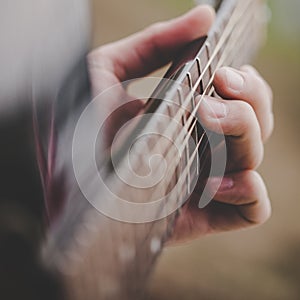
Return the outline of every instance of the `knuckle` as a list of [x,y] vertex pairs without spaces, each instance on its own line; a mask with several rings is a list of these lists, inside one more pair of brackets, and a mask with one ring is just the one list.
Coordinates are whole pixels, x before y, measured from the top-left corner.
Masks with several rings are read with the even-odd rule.
[[154,35],[160,32],[163,28],[165,23],[163,22],[158,22],[154,23],[146,28],[145,31],[147,34],[151,35],[155,34]]
[[240,136],[244,135],[249,132],[255,130],[256,132],[259,128],[255,113],[253,107],[249,103],[242,101],[238,101],[234,101],[226,102],[228,114],[227,118],[223,119],[222,126],[223,130],[226,135]]
[[251,188],[253,193],[260,189],[260,188],[264,186],[264,182],[261,176],[257,171],[253,170],[247,170],[246,173],[246,177],[248,182],[248,186]]
[[237,104],[236,116],[235,116],[238,120],[239,125],[242,132],[248,131],[249,127],[256,126],[253,124],[257,123],[256,120],[256,115],[253,107],[249,103],[242,101],[238,101]]
[[252,106],[258,121],[261,133],[261,137],[264,142],[269,138],[272,133],[274,125],[274,122],[272,114],[272,109],[273,95],[272,91],[270,87],[263,78],[251,72],[249,72],[244,75],[246,79],[244,80],[247,82],[247,86],[245,90],[245,95],[248,94],[246,102]]
[[112,57],[112,53],[111,49],[110,44],[106,44],[108,45],[101,46],[91,51],[87,56],[87,60],[88,66],[92,69],[102,69],[109,70],[113,69],[113,65],[114,65]]
[[253,83],[261,93],[263,95],[267,95],[266,100],[269,100],[270,96],[271,89],[264,79],[262,77],[254,76],[253,81]]
[[260,80],[261,88],[265,90],[268,97],[271,103],[273,102],[273,96],[274,98],[273,91],[270,85],[263,77],[259,76],[258,79],[259,82]]
[[[243,75],[246,83],[245,86],[245,90],[249,92],[249,94],[255,94],[258,96],[250,99],[251,101],[255,103],[262,104],[262,101],[268,103],[272,103],[273,101],[273,92],[270,86],[263,77],[261,77],[258,73],[254,73],[244,72]],[[258,91],[255,93],[253,93],[253,91]]]
[[[265,203],[260,203],[262,207],[261,208],[259,212],[259,214],[256,220],[256,224],[259,225],[266,223],[270,218],[272,214],[272,210],[269,199],[267,198],[263,199],[263,201]],[[259,201],[262,202],[262,200]]]
[[253,202],[257,207],[258,208],[256,218],[254,218],[254,223],[259,225],[264,223],[271,217],[272,211],[271,206],[266,187],[264,181],[259,173],[255,171],[247,171],[246,175],[247,177],[247,188],[249,192],[249,194],[251,194],[253,198]]
[[246,64],[247,65],[243,65],[240,69],[241,71],[246,72],[250,72],[256,74],[258,74],[258,72],[252,65]]
[[104,57],[106,55],[107,49],[106,51],[107,46],[101,46],[93,50],[88,54],[88,58],[91,58],[92,59]]
[[264,131],[262,135],[262,138],[265,143],[271,136],[273,132],[275,124],[274,117],[273,113],[269,113],[271,114],[268,117],[268,123],[267,127]]
[[228,77],[228,70],[231,70],[231,68],[227,67],[222,67],[218,69],[217,68],[216,74],[215,72],[213,83],[216,90],[218,94],[225,98],[229,98],[236,99],[236,94],[233,95],[232,93],[232,89],[230,87],[230,77]]
[[238,108],[241,114],[242,113],[244,115],[249,115],[247,116],[254,114],[254,110],[252,106],[252,105],[247,102],[243,101],[237,101]]
[[256,150],[251,157],[251,159],[248,164],[250,165],[248,167],[253,170],[255,170],[262,164],[264,156],[264,150],[262,142],[259,142],[259,145]]
[[261,76],[257,75],[253,73],[246,72],[243,73],[247,86],[251,89],[255,87],[256,90],[262,90],[266,89],[266,86],[264,81]]
[[272,208],[270,204],[270,202],[271,201],[267,200],[268,201],[267,206],[265,210],[263,217],[262,215],[261,223],[265,223],[266,222],[271,218],[272,212]]
[[265,183],[262,177],[257,171],[253,170],[249,170],[247,171],[248,173],[249,185],[253,187],[253,192],[258,196],[256,196],[258,201],[260,202],[260,200],[266,198],[267,196],[267,192],[266,188]]

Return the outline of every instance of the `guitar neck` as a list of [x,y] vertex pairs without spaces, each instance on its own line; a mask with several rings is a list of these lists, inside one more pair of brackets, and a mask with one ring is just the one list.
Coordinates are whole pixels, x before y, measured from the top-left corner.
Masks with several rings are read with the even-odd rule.
[[[106,204],[99,211],[107,210],[105,215],[99,212],[87,202],[76,184],[67,197],[69,199],[62,217],[51,232],[45,250],[45,261],[60,274],[65,285],[68,297],[75,300],[90,299],[133,299],[135,294],[141,290],[165,242],[171,233],[181,205],[185,196],[190,194],[196,184],[195,179],[201,172],[199,166],[207,147],[207,137],[202,127],[196,125],[194,114],[203,96],[216,94],[212,84],[215,71],[222,66],[232,66],[236,67],[248,62],[256,51],[262,37],[261,0],[225,0],[216,2],[220,3],[215,22],[207,37],[198,40],[189,45],[180,58],[169,70],[146,105],[144,114],[153,116],[149,118],[142,118],[121,147],[114,155],[114,165],[111,161],[107,164],[116,166],[125,180],[120,180],[119,176],[109,171],[106,177],[109,188],[115,188],[116,196],[135,204],[128,207],[123,202],[119,207],[105,187],[101,193],[101,202]],[[135,141],[137,136],[147,136],[146,132],[164,132],[154,141],[150,138],[145,141],[146,147],[139,146],[140,155],[135,156],[135,163],[139,172],[146,173],[142,162],[144,154],[154,155],[158,151],[165,157],[167,165],[171,166],[159,185],[144,188],[129,187],[134,176],[127,172],[125,155],[131,147],[131,141]],[[93,179],[87,178],[86,184],[91,196],[99,190]],[[186,137],[191,137],[196,144],[196,152],[191,151]],[[179,141],[175,148],[180,149],[179,154],[174,156],[174,148],[169,141]],[[155,162],[155,166],[159,172],[164,165]],[[158,206],[156,200],[168,195]],[[196,101],[195,95],[200,96],[200,101]],[[170,127],[173,119],[178,122]],[[159,120],[159,116],[164,116],[165,120]],[[114,219],[111,214],[118,215]]]
[[187,46],[182,55],[171,67],[167,72],[165,77],[175,80],[173,86],[168,85],[167,89],[162,85],[157,88],[153,96],[154,99],[159,99],[168,93],[168,98],[172,98],[174,102],[180,103],[180,99],[178,99],[178,86],[185,86],[199,94],[208,94],[211,92],[212,82],[216,69],[225,66],[240,67],[242,64],[249,63],[257,51],[261,43],[264,36],[264,28],[265,18],[262,12],[263,3],[259,0],[229,0],[227,1],[217,1],[222,3],[218,9],[216,21],[206,37],[200,39]]
[[[158,86],[149,100],[142,114],[153,114],[153,118],[141,121],[121,149],[118,154],[120,158],[125,157],[132,143],[138,135],[145,135],[149,132],[159,132],[162,137],[156,139],[155,143],[160,146],[154,148],[165,156],[167,164],[173,166],[167,171],[171,175],[169,181],[164,182],[164,190],[167,191],[171,181],[181,179],[182,185],[182,194],[178,196],[184,198],[184,194],[195,188],[195,180],[191,177],[196,177],[201,170],[197,170],[192,176],[192,164],[200,164],[200,158],[204,158],[209,144],[207,135],[202,127],[197,125],[197,111],[201,106],[201,101],[205,95],[216,95],[213,85],[213,80],[216,70],[223,66],[239,67],[243,64],[248,63],[256,52],[260,45],[264,34],[263,27],[264,20],[262,16],[262,2],[255,0],[229,0],[227,1],[218,1],[221,3],[218,10],[216,21],[207,36],[193,42],[185,48],[182,54],[173,64],[167,72],[164,78]],[[182,149],[178,155],[178,161],[174,164],[174,149],[167,144],[164,149],[163,141],[166,137],[183,145]],[[190,138],[195,139],[197,154],[189,149],[188,140]],[[157,115],[167,116],[170,120],[159,121]],[[147,148],[150,154],[152,149],[149,141]],[[171,120],[176,120],[177,124],[170,125]],[[178,175],[178,168],[185,171]],[[146,151],[143,147],[140,152]],[[187,135],[188,139],[184,139]]]

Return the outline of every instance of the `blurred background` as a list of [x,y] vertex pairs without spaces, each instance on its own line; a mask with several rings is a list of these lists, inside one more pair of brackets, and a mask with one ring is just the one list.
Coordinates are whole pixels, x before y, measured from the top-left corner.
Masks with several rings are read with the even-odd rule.
[[[271,0],[269,5],[272,16],[269,26],[268,40],[256,59],[254,64],[272,86],[274,93],[274,107],[276,123],[276,129],[271,140],[267,143],[264,163],[260,170],[267,183],[273,206],[273,216],[267,224],[261,227],[241,232],[236,232],[207,237],[184,246],[166,249],[160,258],[149,285],[149,300],[167,299],[262,299],[267,300],[300,299],[300,192],[298,188],[300,176],[299,138],[300,122],[300,105],[298,88],[300,87],[300,0]],[[129,35],[156,21],[163,20],[177,16],[193,6],[193,2],[189,0],[129,0],[125,1],[113,0],[107,1],[93,0],[94,27],[93,44],[97,46]]]

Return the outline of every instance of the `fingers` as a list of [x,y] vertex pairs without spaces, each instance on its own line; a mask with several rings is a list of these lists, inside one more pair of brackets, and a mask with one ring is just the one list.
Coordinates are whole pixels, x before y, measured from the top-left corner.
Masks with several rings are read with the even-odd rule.
[[252,107],[246,102],[234,100],[233,101],[229,101],[208,97],[202,100],[199,110],[199,116],[203,125],[210,130],[217,133],[226,135],[227,142],[228,162],[227,168],[230,170],[256,169],[263,159],[263,144],[260,138],[260,127],[255,113]]
[[245,169],[254,169],[258,167],[263,158],[263,143],[271,134],[273,129],[274,123],[272,111],[272,92],[269,86],[259,75],[255,69],[249,66],[244,66],[241,71],[237,71],[231,68],[222,68],[217,71],[214,81],[215,88],[219,95],[226,99],[234,99],[230,101],[208,97],[204,99],[200,106],[199,113],[202,123],[209,129],[220,134],[226,135],[228,153],[229,157],[227,165],[227,170],[235,171]]
[[229,68],[222,68],[215,73],[214,85],[217,92],[223,99],[208,97],[203,99],[198,112],[202,125],[212,131],[226,136],[226,142],[228,157],[227,172],[224,178],[209,178],[207,182],[208,188],[213,199],[210,204],[203,209],[198,209],[195,205],[199,200],[197,193],[193,193],[190,201],[184,208],[176,224],[173,242],[179,242],[207,234],[243,228],[263,223],[271,216],[271,206],[265,185],[260,175],[253,170],[261,163],[263,156],[263,143],[270,135],[273,129],[272,98],[272,92],[269,86],[260,76],[256,70],[249,66],[245,66],[239,71]]
[[272,133],[274,125],[274,121],[272,111],[272,92],[268,84],[263,80],[255,69],[249,66],[243,66],[240,71],[238,71],[231,68],[222,68],[217,71],[214,80],[214,85],[217,92],[223,99],[231,99],[242,100],[248,103],[254,110],[260,125],[262,141],[265,141]]
[[214,211],[210,213],[210,224],[215,224],[216,228],[221,226],[224,229],[231,229],[264,223],[271,216],[271,207],[266,188],[261,176],[257,172],[249,170],[231,174],[227,174],[225,178],[222,179],[218,178],[210,178],[208,181],[208,187],[213,194],[217,189],[217,192],[214,197],[214,200],[227,205],[229,208],[224,215],[224,212],[216,213],[219,207],[218,205],[211,209]]
[[260,225],[268,220],[271,214],[271,205],[265,185],[262,179],[258,173],[254,171],[243,171],[227,175],[225,178],[210,178],[207,183],[211,194],[215,197],[210,204],[203,209],[199,209],[197,205],[199,198],[198,194],[193,194],[190,200],[182,209],[181,213],[176,221],[174,231],[172,238],[169,242],[169,245],[181,243],[209,234],[241,229],[256,225]]
[[210,27],[214,19],[214,12],[212,8],[208,6],[199,6],[186,14],[176,19],[169,21],[155,24],[140,32],[122,40],[99,48],[91,53],[89,60],[93,63],[111,70],[115,73],[119,80],[122,81],[143,76],[170,62],[182,47],[188,43],[206,34]]

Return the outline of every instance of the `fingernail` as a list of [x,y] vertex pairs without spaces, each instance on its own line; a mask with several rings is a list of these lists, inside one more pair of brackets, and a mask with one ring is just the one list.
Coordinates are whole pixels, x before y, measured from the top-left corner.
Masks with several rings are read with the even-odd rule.
[[209,98],[210,99],[204,98],[204,102],[206,107],[207,113],[210,117],[215,118],[225,118],[227,115],[227,107],[223,102]]
[[226,77],[227,83],[229,88],[235,91],[240,91],[243,89],[244,83],[244,78],[236,71],[230,68],[226,68]]
[[228,177],[218,178],[220,177],[213,177],[208,179],[208,184],[211,191],[215,193],[218,191],[219,192],[223,192],[232,189],[234,185],[234,182],[232,178]]

